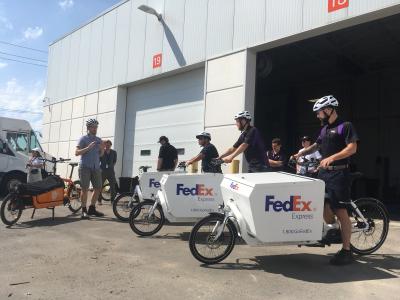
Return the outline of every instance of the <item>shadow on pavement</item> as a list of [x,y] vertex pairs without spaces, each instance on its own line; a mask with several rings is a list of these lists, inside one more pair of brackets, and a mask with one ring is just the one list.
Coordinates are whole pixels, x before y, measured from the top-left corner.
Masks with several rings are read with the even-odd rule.
[[[400,278],[400,254],[391,254],[373,255],[362,257],[355,256],[356,260],[353,264],[345,266],[333,266],[329,265],[330,256],[322,255],[301,253],[303,254],[276,255],[268,256],[260,256],[250,259],[246,258],[238,259],[236,263],[222,263],[208,266],[201,265],[206,268],[228,270],[258,270],[281,275],[290,278],[308,282],[319,283],[339,283],[383,279]],[[251,262],[241,262],[241,260]]]
[[172,234],[168,233],[163,235],[159,235],[147,236],[148,237],[143,236],[139,236],[140,238],[153,239],[157,239],[176,240],[189,241],[190,232],[181,232],[183,233]]
[[79,216],[75,215],[62,216],[58,217],[56,215],[54,220],[52,220],[51,215],[48,217],[44,217],[20,222],[12,226],[7,226],[8,229],[23,229],[35,227],[50,227],[71,223],[81,221]]

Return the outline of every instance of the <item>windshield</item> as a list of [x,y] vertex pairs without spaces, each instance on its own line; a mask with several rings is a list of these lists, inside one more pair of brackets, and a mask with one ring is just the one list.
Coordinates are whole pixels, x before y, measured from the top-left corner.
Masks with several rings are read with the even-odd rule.
[[42,149],[38,139],[34,131],[31,131],[30,142],[30,149],[29,149],[30,151],[35,148],[39,148],[42,152]]
[[28,153],[28,144],[29,138],[28,133],[24,132],[7,132],[7,141],[8,143],[15,151]]

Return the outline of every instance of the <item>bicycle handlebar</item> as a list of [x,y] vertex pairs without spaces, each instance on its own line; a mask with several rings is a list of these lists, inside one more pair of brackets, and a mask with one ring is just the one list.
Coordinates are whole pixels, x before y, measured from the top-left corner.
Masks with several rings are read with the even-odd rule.
[[306,169],[314,168],[318,168],[320,164],[320,161],[318,160],[308,160],[304,158],[303,161],[299,161],[295,159],[290,159],[288,162],[288,166],[294,169],[296,169],[297,164],[298,165],[304,167],[308,168]]
[[139,167],[139,171],[142,170],[143,172],[147,172],[147,170],[153,168],[150,166],[141,166]]
[[67,159],[59,158],[59,160],[55,159],[53,159],[51,160],[42,158],[43,161],[55,163],[61,163],[71,161],[71,159]]
[[211,160],[210,164],[214,167],[218,167],[222,165],[223,163],[224,165],[224,161],[221,159],[215,158]]
[[177,168],[182,169],[186,169],[186,162],[185,161],[181,161],[177,166]]

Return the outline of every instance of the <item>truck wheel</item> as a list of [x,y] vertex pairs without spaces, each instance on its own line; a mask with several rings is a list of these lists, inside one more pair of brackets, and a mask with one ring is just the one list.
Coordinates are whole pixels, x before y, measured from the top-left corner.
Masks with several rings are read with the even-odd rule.
[[10,174],[5,176],[3,184],[5,194],[8,194],[13,186],[14,186],[21,183],[26,183],[26,179],[25,176],[18,174]]

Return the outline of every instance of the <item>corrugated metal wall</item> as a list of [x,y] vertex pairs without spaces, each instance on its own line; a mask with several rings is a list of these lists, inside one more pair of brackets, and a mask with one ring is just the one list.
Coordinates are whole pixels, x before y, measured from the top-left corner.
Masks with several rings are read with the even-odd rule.
[[[328,0],[168,0],[132,0],[123,3],[107,13],[50,46],[47,96],[52,103],[137,80],[205,60],[210,57],[230,52],[236,49],[258,45],[300,32],[305,31],[395,5],[400,5],[400,0],[350,0],[349,7],[332,13],[328,13]],[[136,8],[142,4],[148,4],[163,14],[165,22],[163,26],[154,16],[143,13]],[[152,57],[158,53],[163,53],[163,63],[161,68],[152,69]]]

